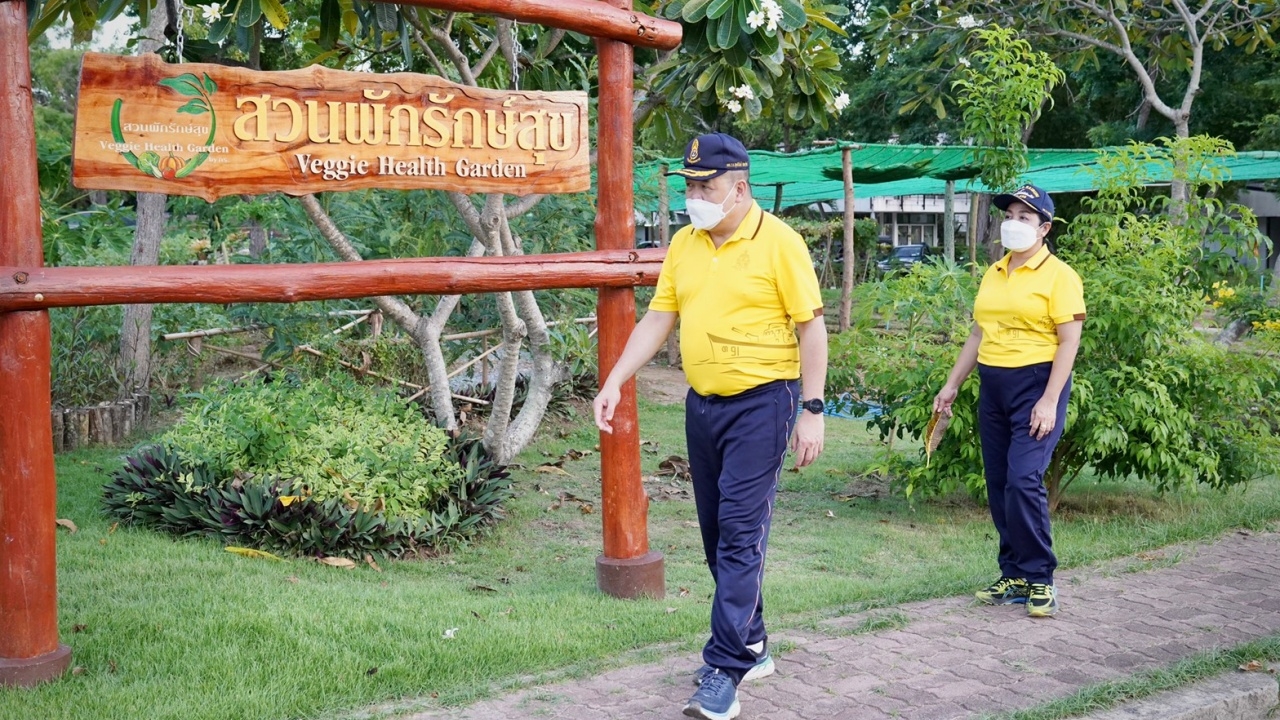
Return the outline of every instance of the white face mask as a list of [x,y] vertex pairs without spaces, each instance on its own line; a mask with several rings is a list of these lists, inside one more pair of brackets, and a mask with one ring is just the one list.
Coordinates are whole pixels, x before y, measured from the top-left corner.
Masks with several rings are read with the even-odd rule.
[[1007,249],[1014,252],[1024,251],[1035,245],[1038,239],[1038,229],[1027,224],[1016,220],[1005,220],[1001,226],[1001,243]]
[[[691,225],[697,229],[704,230],[709,230],[720,224],[731,210],[738,204],[736,200],[727,210],[723,206],[723,199],[719,204],[700,199],[686,199],[686,210],[690,218]],[[725,199],[726,201],[733,193],[732,187]]]

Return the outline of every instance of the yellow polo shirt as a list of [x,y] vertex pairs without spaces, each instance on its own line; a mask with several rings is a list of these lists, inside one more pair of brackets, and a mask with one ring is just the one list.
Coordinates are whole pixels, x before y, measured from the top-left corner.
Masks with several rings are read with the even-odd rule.
[[1084,320],[1086,311],[1082,282],[1077,273],[1043,246],[1030,260],[1010,274],[1008,270],[1010,254],[990,266],[984,275],[975,302],[973,318],[983,332],[977,360],[984,365],[999,367],[1020,367],[1052,361],[1058,347],[1057,325],[1075,320]]
[[703,395],[732,396],[773,380],[799,378],[800,368],[795,322],[806,322],[821,314],[822,301],[818,283],[806,244],[799,234],[753,202],[750,211],[731,237],[717,250],[708,232],[687,226],[675,235],[664,261],[650,309],[680,314],[680,343],[684,369],[692,389]]

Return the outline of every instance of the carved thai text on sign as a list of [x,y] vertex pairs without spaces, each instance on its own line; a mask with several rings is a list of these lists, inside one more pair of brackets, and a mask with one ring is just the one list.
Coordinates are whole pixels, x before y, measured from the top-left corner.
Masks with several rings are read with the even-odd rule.
[[210,201],[225,195],[281,191],[294,195],[375,187],[399,189],[433,188],[466,192],[563,193],[586,191],[590,183],[586,93],[498,91],[457,85],[439,77],[405,73],[379,75],[318,68],[280,72],[263,72],[206,64],[169,65],[157,56],[132,57],[87,53],[83,60],[75,134],[73,182],[79,188],[127,190],[198,196]]

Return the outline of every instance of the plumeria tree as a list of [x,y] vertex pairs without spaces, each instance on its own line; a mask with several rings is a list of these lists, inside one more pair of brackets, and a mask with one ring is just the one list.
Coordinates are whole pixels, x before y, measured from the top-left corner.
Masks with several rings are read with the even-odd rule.
[[[1038,40],[1066,66],[1077,67],[1097,61],[1099,53],[1119,57],[1142,88],[1143,110],[1152,110],[1172,122],[1175,137],[1188,138],[1194,103],[1201,90],[1207,56],[1234,45],[1249,51],[1274,46],[1280,31],[1280,0],[1244,3],[1236,0],[1204,0],[1198,4],[1180,0],[1161,2],[1100,2],[1096,0],[1050,0],[1033,4],[1011,0],[959,0],[944,3],[933,0],[905,0],[895,6],[879,7],[870,20],[878,35],[874,50],[884,57],[903,47],[911,36],[928,35],[942,39],[931,62],[934,68],[954,67],[960,58],[969,54],[974,39],[969,30],[982,25],[997,24]],[[1174,211],[1186,200],[1186,184],[1175,180],[1172,190]],[[921,86],[919,94],[925,98],[944,88]]]
[[[290,64],[320,63],[332,67],[433,73],[467,86],[532,90],[595,89],[594,44],[576,35],[502,19],[363,0],[302,0],[285,4],[271,0],[216,2],[204,0],[31,0],[34,36],[64,18],[72,21],[78,39],[86,39],[99,22],[131,11],[144,26],[163,4],[175,21],[163,24],[167,44],[160,52],[172,60],[235,62],[261,66],[268,51]],[[678,0],[636,4],[640,9],[678,19],[684,24],[685,45],[667,54],[637,49],[638,88],[635,111],[646,138],[658,151],[668,151],[734,107],[743,117],[782,116],[793,122],[824,123],[840,104],[838,61],[828,37],[841,29],[829,18],[843,12],[840,6],[794,0]],[[552,337],[535,293],[494,293],[504,343],[484,443],[500,461],[507,461],[533,437],[562,373],[552,353]],[[462,300],[454,295],[433,300],[387,297],[374,299],[382,313],[413,339],[421,351],[430,383],[429,401],[437,421],[450,430],[458,426],[440,336]],[[453,191],[445,194],[468,238],[451,251],[461,255],[519,256],[532,244],[546,241],[520,236],[512,221],[536,209],[543,197],[471,196]],[[325,198],[307,196],[298,200],[337,258],[362,260],[372,242],[348,234]],[[521,357],[532,362],[522,404],[515,408]]]

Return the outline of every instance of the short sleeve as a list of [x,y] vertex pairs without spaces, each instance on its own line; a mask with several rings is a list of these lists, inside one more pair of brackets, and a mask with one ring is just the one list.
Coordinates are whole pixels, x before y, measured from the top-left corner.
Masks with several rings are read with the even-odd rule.
[[649,310],[663,312],[679,312],[675,281],[675,263],[689,233],[682,231],[677,233],[668,249],[661,268],[654,295],[649,304]]
[[823,303],[820,288],[809,251],[803,239],[790,228],[786,228],[778,244],[776,262],[778,294],[784,311],[796,323],[807,322],[822,314]]
[[1050,298],[1050,316],[1055,324],[1060,324],[1085,319],[1086,311],[1082,282],[1078,274],[1071,268],[1064,264],[1055,277]]

